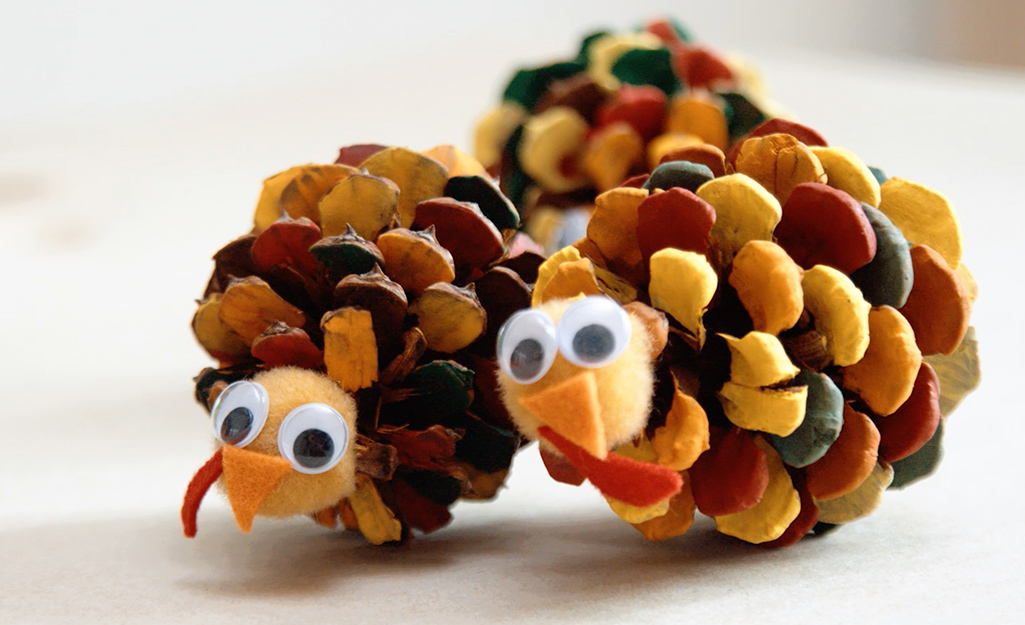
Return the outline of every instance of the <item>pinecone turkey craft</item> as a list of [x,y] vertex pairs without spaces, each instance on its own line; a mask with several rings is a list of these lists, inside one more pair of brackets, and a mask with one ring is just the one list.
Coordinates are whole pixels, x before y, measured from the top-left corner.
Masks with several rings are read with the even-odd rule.
[[962,235],[950,200],[930,187],[886,175],[806,126],[750,108],[736,108],[735,78],[726,67],[708,80],[688,80],[694,49],[668,22],[654,22],[644,32],[588,37],[577,60],[519,72],[506,90],[503,104],[483,118],[477,134],[482,161],[503,174],[524,215],[576,205],[586,207],[586,230],[578,240],[551,255],[539,269],[530,310],[513,315],[499,334],[500,387],[510,413],[525,438],[541,441],[541,454],[553,479],[577,486],[588,479],[606,498],[613,511],[653,541],[686,533],[697,511],[714,518],[718,531],[751,543],[784,546],[872,513],[887,488],[904,486],[932,472],[938,463],[944,419],[979,381],[977,344],[968,322],[976,285],[962,262]]
[[196,399],[209,408],[218,449],[190,483],[182,509],[184,533],[194,537],[199,506],[207,490],[219,479],[241,530],[248,532],[255,516],[282,517],[307,514],[322,525],[358,530],[373,544],[409,540],[412,530],[432,531],[450,522],[449,505],[460,499],[488,499],[495,495],[521,442],[497,393],[493,350],[498,327],[515,311],[529,306],[530,287],[542,258],[518,231],[519,215],[475,159],[448,145],[420,153],[399,147],[360,145],[343,148],[335,164],[298,166],[267,179],[256,209],[254,231],[228,244],[214,256],[215,268],[192,324],[196,338],[220,366],[204,370],[196,379]]

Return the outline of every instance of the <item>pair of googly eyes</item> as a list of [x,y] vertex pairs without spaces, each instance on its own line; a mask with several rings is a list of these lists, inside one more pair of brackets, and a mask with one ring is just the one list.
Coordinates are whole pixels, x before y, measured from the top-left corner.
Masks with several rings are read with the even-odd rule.
[[501,369],[518,383],[529,384],[541,379],[550,368],[558,351],[569,361],[579,367],[596,368],[609,364],[622,354],[630,339],[631,327],[628,315],[615,301],[601,296],[589,296],[571,305],[562,316],[557,326],[553,320],[541,311],[532,309],[520,311],[510,317],[501,328],[497,341],[497,353]]
[[[348,427],[341,415],[331,407],[318,403],[308,403],[293,409],[279,425],[277,440],[280,455],[291,463],[295,470],[307,474],[317,474],[325,472],[334,467],[341,459],[349,443]],[[260,384],[248,381],[238,381],[226,387],[217,398],[212,410],[214,434],[224,444],[241,448],[247,446],[258,436],[265,424],[269,408],[269,399],[266,391]]]

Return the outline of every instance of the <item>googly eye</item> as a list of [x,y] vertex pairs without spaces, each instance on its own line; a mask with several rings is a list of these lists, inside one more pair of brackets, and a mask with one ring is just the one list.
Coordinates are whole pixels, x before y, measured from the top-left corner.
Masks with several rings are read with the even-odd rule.
[[280,455],[288,460],[296,471],[307,474],[318,474],[328,471],[340,461],[349,444],[349,428],[339,413],[327,405],[316,403],[302,405],[292,410],[281,423],[278,432],[278,446]]
[[631,335],[631,327],[629,317],[620,305],[607,297],[597,296],[590,296],[570,306],[559,320],[557,331],[559,350],[567,360],[581,367],[594,368],[606,365],[614,360],[625,350]]
[[239,381],[231,384],[222,391],[215,402],[211,412],[215,436],[224,444],[239,447],[245,447],[257,437],[262,429],[267,418],[269,402],[265,389],[259,384],[248,381]]
[[536,310],[524,310],[514,314],[504,323],[499,332],[497,340],[496,351],[501,369],[516,381],[523,384],[533,383],[545,375],[551,366],[557,352],[556,331],[554,322],[543,312]]

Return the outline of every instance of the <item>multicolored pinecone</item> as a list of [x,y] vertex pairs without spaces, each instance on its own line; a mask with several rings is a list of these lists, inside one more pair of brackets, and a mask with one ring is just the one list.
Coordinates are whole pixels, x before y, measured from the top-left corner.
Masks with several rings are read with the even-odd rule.
[[887,487],[901,487],[932,472],[939,460],[943,420],[979,381],[977,345],[968,321],[976,285],[961,260],[962,238],[956,214],[947,197],[923,185],[882,174],[845,149],[828,146],[819,132],[776,118],[755,128],[717,168],[696,160],[667,160],[654,169],[598,196],[584,238],[550,257],[541,267],[532,302],[602,292],[624,304],[637,300],[664,312],[669,320],[668,343],[655,365],[657,378],[653,412],[643,434],[615,451],[639,460],[667,465],[684,473],[684,490],[667,504],[647,509],[614,509],[651,539],[664,539],[687,531],[697,510],[715,518],[719,531],[753,543],[789,545],[809,533],[858,519],[874,511]]
[[194,335],[220,366],[204,370],[196,379],[196,396],[206,407],[226,384],[269,368],[291,365],[324,372],[356,397],[359,407],[357,447],[357,507],[343,499],[334,510],[316,515],[317,522],[334,527],[338,519],[376,543],[409,539],[412,529],[431,532],[450,521],[448,507],[460,498],[487,499],[495,495],[521,442],[495,392],[494,353],[496,331],[512,312],[529,305],[530,287],[542,259],[523,235],[516,234],[520,217],[477,161],[449,145],[419,153],[404,148],[363,145],[343,148],[336,164],[298,166],[267,179],[257,207],[254,231],[226,245],[214,256],[215,268],[193,321]]
[[529,233],[552,250],[561,217],[558,209],[591,204],[596,194],[614,188],[632,175],[649,171],[664,160],[686,159],[720,165],[735,142],[778,110],[767,96],[758,74],[740,59],[723,57],[694,42],[679,25],[660,19],[637,31],[622,33],[599,32],[585,38],[575,58],[517,71],[503,93],[502,103],[483,117],[476,128],[475,151],[480,161],[501,179],[502,189],[531,221]]

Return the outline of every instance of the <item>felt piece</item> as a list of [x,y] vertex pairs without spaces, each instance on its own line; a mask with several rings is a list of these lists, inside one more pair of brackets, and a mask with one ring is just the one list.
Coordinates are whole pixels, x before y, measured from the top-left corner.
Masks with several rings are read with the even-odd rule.
[[643,83],[638,85],[624,84],[599,107],[596,113],[596,122],[599,127],[604,127],[619,123],[627,123],[645,143],[661,132],[667,99],[665,93],[657,87]]
[[321,263],[327,271],[329,281],[336,282],[333,278],[370,272],[376,266],[383,266],[384,262],[383,256],[375,244],[362,238],[352,228],[348,228],[338,236],[326,236],[310,247],[310,251]]
[[922,356],[911,326],[901,313],[889,306],[869,310],[869,324],[870,340],[868,348],[860,361],[843,369],[843,387],[858,394],[876,416],[884,417],[893,413],[908,399],[916,382],[922,361]]
[[876,241],[875,234],[859,202],[846,193],[821,183],[803,183],[795,186],[782,208],[782,217],[774,232],[777,243],[800,265],[806,269],[818,264],[827,265],[849,274],[870,262],[876,253]]
[[384,272],[393,280],[409,291],[418,294],[436,282],[452,282],[456,276],[453,258],[450,252],[439,244],[434,234],[434,229],[429,227],[424,231],[412,231],[405,228],[393,229],[379,236],[376,243],[385,260]]
[[200,344],[210,355],[223,363],[234,363],[244,359],[249,353],[249,347],[245,340],[220,319],[220,309],[224,294],[214,292],[200,303],[192,320],[193,333]]
[[728,433],[717,429],[712,432],[710,449],[698,457],[689,471],[692,491],[698,510],[709,516],[722,516],[752,508],[761,500],[769,481],[768,466],[764,449],[756,444],[752,432],[734,427]]
[[269,227],[284,215],[294,218],[305,217],[319,223],[319,214],[317,203],[327,190],[358,170],[345,164],[328,164],[326,165],[308,165],[294,167],[264,180],[263,187],[254,215],[254,226],[257,233],[261,232]]
[[[485,216],[502,232],[516,229],[520,223],[519,214],[512,203],[487,176],[451,176],[446,184],[444,191],[444,195],[460,201],[469,202],[477,205]],[[510,248],[509,257],[516,256]]]
[[219,311],[221,320],[249,344],[275,322],[282,322],[292,327],[303,327],[306,318],[303,312],[283,299],[263,280],[253,275],[232,282],[224,292]]
[[809,491],[818,502],[842,496],[856,489],[868,476],[876,464],[880,439],[879,431],[869,417],[845,405],[844,409],[843,424],[839,436],[822,458],[804,468]]
[[765,543],[780,538],[800,513],[800,497],[781,459],[774,449],[760,437],[755,437],[755,444],[765,452],[769,478],[768,484],[759,502],[751,508],[740,512],[715,517],[716,527],[719,532],[755,544]]
[[777,548],[793,545],[813,530],[818,522],[819,510],[804,481],[803,476],[799,473],[791,474],[794,487],[799,495],[800,512],[783,533],[777,539],[760,544],[762,547]]
[[705,143],[724,151],[729,147],[729,134],[727,122],[720,104],[714,101],[710,97],[699,92],[692,92],[687,94],[673,97],[666,114],[665,125],[666,131],[695,135]]
[[350,166],[357,169],[366,159],[373,155],[386,149],[388,146],[377,144],[356,144],[340,148],[335,163]]
[[388,179],[361,172],[352,175],[336,184],[324,195],[319,204],[321,223],[325,236],[340,235],[350,227],[360,236],[369,241],[375,241],[379,233],[390,225],[397,214],[400,190],[396,184]]
[[874,306],[891,306],[898,309],[903,307],[912,288],[914,277],[913,266],[910,253],[910,245],[900,230],[881,211],[862,203],[862,209],[873,228],[877,240],[876,254],[870,262],[851,274],[851,279],[862,292],[866,300]]
[[697,190],[696,194],[711,205],[716,211],[716,221],[711,234],[713,240],[717,242],[721,253],[730,260],[747,242],[754,240],[772,241],[772,232],[781,218],[782,212],[779,201],[754,180],[746,175],[738,173],[717,178],[704,184]]
[[817,157],[824,168],[829,186],[845,192],[857,201],[878,208],[881,199],[879,183],[866,164],[856,155],[852,152],[843,148],[816,146],[809,145],[809,149]]
[[509,139],[527,116],[527,110],[517,102],[505,101],[488,111],[477,124],[474,134],[474,154],[484,167],[490,170],[498,165],[502,158],[502,154]]
[[429,349],[444,353],[452,353],[469,345],[485,332],[487,325],[486,313],[476,296],[472,288],[464,288],[441,282],[428,287],[410,306],[409,312],[416,316],[418,324],[426,339]]
[[747,175],[758,182],[781,203],[785,203],[796,186],[806,182],[824,183],[826,179],[825,171],[818,159],[808,147],[789,134],[773,134],[746,140],[742,145],[735,163],[735,169],[738,173]]
[[277,266],[288,266],[312,277],[320,270],[320,263],[308,249],[321,238],[321,228],[305,216],[297,219],[280,219],[257,236],[253,243],[251,252],[255,266],[260,272],[265,272]]
[[840,366],[847,366],[860,361],[869,345],[868,314],[870,307],[859,290],[846,275],[831,267],[817,265],[805,271],[802,281],[805,307],[814,318],[816,330],[826,337],[826,346],[833,358],[834,363]]
[[881,200],[878,208],[902,231],[906,239],[914,244],[927,245],[938,253],[952,269],[956,269],[960,263],[963,244],[961,228],[955,211],[948,198],[927,186],[895,177],[887,180],[881,187]]
[[431,226],[435,227],[435,235],[439,243],[452,254],[458,275],[472,275],[470,270],[481,270],[504,253],[504,243],[502,235],[496,227],[482,212],[476,204],[455,200],[451,198],[436,198],[421,202],[417,207],[412,227],[417,230],[424,230]]
[[528,119],[523,126],[522,138],[517,148],[517,156],[523,171],[545,190],[554,193],[565,193],[583,187],[588,181],[577,168],[574,162],[584,145],[589,127],[587,121],[573,109],[566,107],[554,107]]
[[316,346],[305,331],[299,328],[291,328],[283,324],[278,323],[271,326],[253,341],[251,352],[253,357],[262,361],[271,367],[292,366],[314,370],[320,369],[323,365],[323,354]]
[[348,498],[348,502],[356,518],[359,530],[370,544],[378,545],[401,540],[402,534],[402,525],[390,508],[385,505],[374,483],[369,477],[362,474],[356,474],[356,488],[354,493]]
[[787,436],[771,435],[771,441],[786,465],[798,468],[804,467],[820,459],[826,452],[839,435],[843,422],[844,397],[842,392],[830,378],[824,374],[803,369],[795,379],[796,383],[808,386],[808,392],[804,418],[800,426]]
[[397,210],[401,227],[408,228],[413,221],[416,205],[424,200],[441,196],[448,179],[448,172],[442,164],[417,152],[401,147],[391,147],[370,156],[359,166],[369,174],[387,179],[397,185],[400,191]]
[[628,176],[631,171],[643,164],[644,152],[644,143],[642,138],[630,124],[620,121],[597,130],[588,143],[582,158],[582,166],[587,175],[593,180],[599,192],[607,191],[621,184]]
[[621,266],[628,268],[635,268],[641,264],[642,259],[637,237],[638,207],[649,195],[648,190],[619,187],[601,194],[595,200],[595,210],[587,226],[587,236],[598,248],[605,259],[618,261]]
[[818,521],[824,523],[837,524],[846,523],[866,516],[872,513],[881,503],[883,494],[892,482],[894,474],[892,467],[883,461],[873,467],[871,472],[856,489],[842,496],[824,501],[816,502],[819,509]]
[[666,417],[665,424],[657,428],[651,440],[651,444],[657,454],[657,463],[679,471],[688,470],[701,454],[710,448],[710,437],[708,419],[704,410],[695,398],[683,392],[674,378],[674,392],[671,405]]
[[533,414],[542,424],[588,452],[592,456],[602,459],[606,458],[608,451],[595,377],[589,373],[582,373],[563,380],[540,391],[519,398],[519,403]]
[[371,314],[369,311],[350,307],[343,307],[326,314],[321,323],[325,341],[324,358],[328,376],[335,380],[344,390],[351,391],[369,387],[377,379],[378,369],[378,355]]
[[911,247],[911,257],[915,279],[906,303],[900,310],[913,329],[916,340],[923,354],[928,355],[939,353],[951,354],[961,342],[967,330],[971,311],[971,304],[961,278],[938,253],[928,246],[918,244]]
[[223,472],[222,453],[222,448],[219,448],[213,455],[196,473],[189,484],[184,498],[181,513],[184,535],[188,538],[194,538],[197,532],[197,520],[198,510],[203,498],[209,489],[217,480]]
[[975,328],[970,326],[958,348],[949,355],[938,354],[925,357],[924,361],[934,369],[940,382],[939,408],[943,416],[949,416],[967,394],[978,386],[981,380],[981,372],[979,360],[978,345],[975,335]]
[[720,402],[727,417],[732,423],[747,430],[761,431],[780,436],[787,436],[799,427],[804,419],[807,400],[807,386],[792,386],[780,388],[761,388],[746,386],[730,381],[725,383],[719,393]]
[[684,474],[684,483],[680,491],[668,501],[668,509],[665,514],[640,523],[634,523],[633,526],[644,535],[646,539],[653,541],[665,540],[685,533],[692,525],[694,520],[695,504],[686,475]]
[[922,362],[909,397],[897,410],[888,416],[878,418],[874,420],[880,435],[879,458],[888,463],[903,459],[917,451],[934,436],[941,418],[939,403],[940,386],[936,372],[927,364]]
[[794,326],[800,318],[804,308],[803,290],[801,286],[803,271],[778,244],[768,241],[753,240],[744,245],[734,258],[728,281],[734,289],[753,323],[754,330],[775,335]]
[[917,451],[904,459],[893,462],[891,465],[894,470],[894,479],[889,488],[901,489],[926,477],[934,472],[938,466],[943,454],[942,449],[942,444],[944,425],[945,420],[941,419],[935,433],[931,439]]
[[465,176],[487,176],[487,172],[483,165],[470,155],[457,147],[453,145],[442,144],[423,151],[422,154],[442,164],[448,172],[448,177]]
[[792,364],[781,343],[775,336],[761,332],[749,332],[740,339],[724,334],[719,334],[727,343],[731,354],[730,367],[730,380],[737,384],[752,387],[762,387],[775,386],[790,381],[799,373],[799,369]]
[[251,530],[253,519],[266,498],[277,488],[285,474],[292,471],[291,463],[283,458],[241,449],[230,445],[223,448],[223,464],[224,488],[236,521],[242,532],[248,534]]
[[704,329],[702,317],[716,291],[719,278],[704,255],[671,248],[665,248],[653,254],[650,260],[650,273],[649,294],[651,298],[652,306],[667,313],[702,342],[704,338]]
[[568,458],[580,472],[604,495],[633,506],[642,507],[652,506],[675,495],[682,487],[682,478],[679,473],[669,468],[625,458],[614,453],[608,455],[604,460],[599,459],[546,426],[539,429],[540,435]]
[[586,479],[566,457],[557,453],[548,450],[543,446],[539,446],[540,454],[544,465],[549,474],[555,481],[575,486],[581,485]]
[[[689,191],[693,193],[705,183],[714,178],[712,171],[705,165],[684,160],[679,160],[662,163],[655,167],[647,181],[643,184],[643,188],[653,191],[657,189],[670,190],[678,188]],[[714,218],[707,224],[710,231]],[[700,228],[703,224],[699,223],[695,225]]]
[[703,144],[702,145],[684,146],[675,150],[671,150],[663,155],[659,165],[674,161],[686,161],[702,165],[709,168],[715,178],[726,175],[725,158],[722,150],[711,145]]

